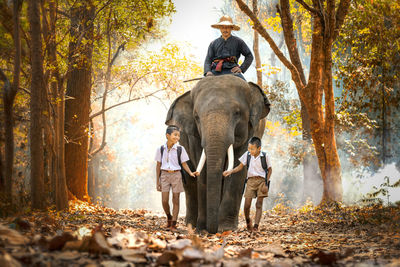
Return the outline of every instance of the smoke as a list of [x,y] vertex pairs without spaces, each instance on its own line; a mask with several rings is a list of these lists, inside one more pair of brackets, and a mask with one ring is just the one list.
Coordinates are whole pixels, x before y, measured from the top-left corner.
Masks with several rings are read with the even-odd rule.
[[[118,209],[128,208],[133,209],[145,209],[157,212],[162,211],[161,200],[161,193],[156,190],[156,166],[154,158],[157,148],[166,142],[165,135],[165,119],[171,100],[163,99],[164,104],[157,99],[146,100],[148,101],[143,100],[124,106],[109,111],[108,116],[109,125],[107,142],[108,148],[105,154],[110,155],[100,162],[100,171],[97,179],[103,183],[103,190],[98,190],[99,196],[103,205]],[[184,201],[184,194],[181,194],[181,214],[185,212]]]
[[345,203],[352,204],[359,204],[362,199],[365,198],[368,193],[376,192],[380,189],[385,189],[389,192],[387,196],[380,194],[376,197],[382,200],[383,204],[387,204],[394,203],[400,200],[400,187],[394,188],[389,187],[384,185],[386,181],[385,179],[389,179],[389,184],[393,184],[400,179],[400,173],[396,166],[394,162],[390,164],[386,165],[380,169],[375,173],[371,174],[366,172],[364,173],[356,172],[358,171],[344,173],[343,178],[343,183],[344,199]]

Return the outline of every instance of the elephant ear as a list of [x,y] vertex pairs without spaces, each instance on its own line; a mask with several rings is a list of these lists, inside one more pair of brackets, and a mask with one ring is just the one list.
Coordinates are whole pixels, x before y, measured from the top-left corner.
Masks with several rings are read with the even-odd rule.
[[250,118],[250,122],[254,130],[256,128],[260,120],[264,118],[269,114],[270,108],[270,103],[267,97],[261,88],[256,84],[252,82],[248,82],[249,86],[250,86],[251,98]]
[[196,126],[193,117],[193,105],[190,93],[192,91],[188,91],[174,100],[168,112],[167,117],[165,123],[167,125],[175,125],[177,126],[188,135],[194,136],[198,135]]

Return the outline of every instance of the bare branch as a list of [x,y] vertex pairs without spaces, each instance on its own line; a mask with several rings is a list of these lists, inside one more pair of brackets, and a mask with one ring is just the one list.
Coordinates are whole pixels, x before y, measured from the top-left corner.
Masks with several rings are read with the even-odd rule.
[[311,7],[306,3],[302,0],[297,0],[295,1],[302,5],[305,9],[314,14],[319,15],[319,14],[318,10],[312,7]]
[[166,90],[166,88],[162,88],[162,89],[157,90],[149,94],[142,96],[130,99],[127,100],[113,105],[91,115],[90,114],[90,119],[92,119],[98,116],[103,114],[105,112],[116,107],[129,103],[135,101],[142,99],[148,98],[148,97],[153,96],[157,93]]

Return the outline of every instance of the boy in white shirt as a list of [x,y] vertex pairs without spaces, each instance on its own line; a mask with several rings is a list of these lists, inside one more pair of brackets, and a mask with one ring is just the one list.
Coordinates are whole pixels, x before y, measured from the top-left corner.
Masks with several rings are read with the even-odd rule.
[[[179,212],[179,201],[180,193],[184,192],[183,183],[182,184],[183,178],[181,171],[182,167],[190,176],[194,177],[199,174],[196,172],[192,172],[186,163],[189,159],[188,155],[184,147],[179,145],[178,142],[180,139],[180,132],[178,126],[168,126],[166,132],[167,143],[157,149],[155,159],[157,162],[156,168],[157,186],[158,191],[162,192],[162,205],[167,217],[167,229],[176,230],[176,224]],[[169,196],[169,192],[172,187],[173,198],[172,199],[173,206],[172,217],[170,213]],[[178,157],[179,153],[181,157]]]
[[[268,188],[270,177],[272,173],[272,169],[268,155],[265,153],[261,153],[261,140],[257,137],[253,137],[249,140],[248,147],[248,152],[246,152],[239,158],[240,164],[232,170],[223,172],[223,176],[228,176],[241,170],[246,166],[248,167],[247,174],[247,184],[244,196],[245,197],[244,212],[248,231],[257,230],[261,219],[262,211],[263,199],[268,196]],[[257,198],[256,205],[256,211],[254,227],[252,225],[250,217],[250,210],[252,198]],[[249,157],[251,159],[247,162]]]

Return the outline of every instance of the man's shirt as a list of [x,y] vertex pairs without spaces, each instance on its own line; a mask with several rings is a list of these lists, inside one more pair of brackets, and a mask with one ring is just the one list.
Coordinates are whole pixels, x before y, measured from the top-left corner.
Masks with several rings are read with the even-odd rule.
[[[177,151],[178,143],[172,146],[170,150],[168,150],[167,144],[164,144],[163,156],[161,160],[161,151],[160,147],[158,147],[156,152],[155,159],[157,162],[161,162],[161,170],[181,170],[181,168],[179,165]],[[189,157],[184,147],[182,145],[181,162],[182,163],[183,163],[189,160]]]
[[[249,169],[248,167],[247,177],[259,176],[264,177],[267,175],[262,167],[261,158],[262,153],[260,151],[260,154],[256,157],[255,157],[251,155],[250,160]],[[245,152],[239,159],[239,160],[242,164],[246,166],[247,162],[247,158],[248,152]],[[269,156],[266,153],[266,161],[268,168],[271,167]]]
[[[235,56],[238,62],[240,55],[246,56],[243,63],[240,67],[243,74],[248,69],[251,64],[253,60],[253,56],[250,49],[243,40],[238,37],[232,35],[226,40],[220,37],[210,43],[204,65],[204,74],[211,70],[211,65],[214,60],[219,59],[227,58],[233,56]],[[230,69],[238,65],[232,62],[223,62],[223,68],[227,68]]]

